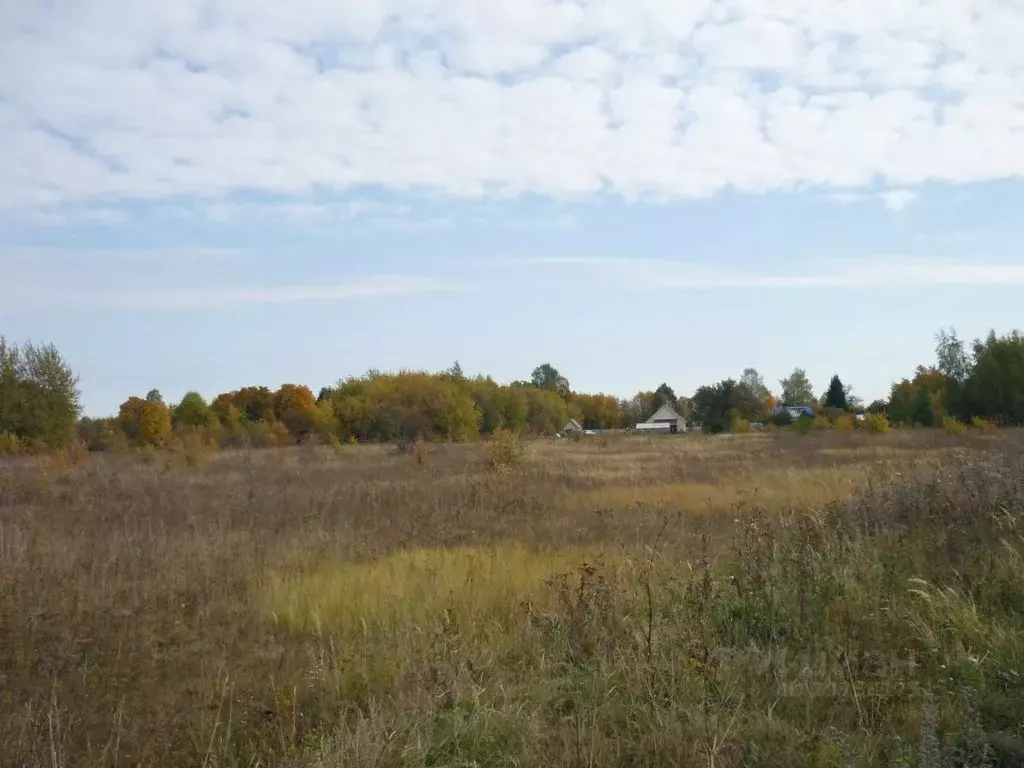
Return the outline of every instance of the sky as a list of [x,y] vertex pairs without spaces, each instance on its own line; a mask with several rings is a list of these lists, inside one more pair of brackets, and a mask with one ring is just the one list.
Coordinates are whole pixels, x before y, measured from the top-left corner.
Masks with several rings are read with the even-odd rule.
[[126,397],[158,388],[171,401],[194,389],[209,397],[247,385],[295,382],[317,388],[373,368],[439,370],[453,364],[509,382],[550,361],[580,390],[627,397],[667,382],[681,395],[756,366],[771,387],[798,365],[821,392],[834,372],[868,401],[933,357],[935,332],[952,326],[967,339],[1024,326],[1024,5],[1018,0],[526,0],[501,3],[484,0],[0,0],[0,330],[10,341],[55,343],[78,374],[87,415],[110,415]]

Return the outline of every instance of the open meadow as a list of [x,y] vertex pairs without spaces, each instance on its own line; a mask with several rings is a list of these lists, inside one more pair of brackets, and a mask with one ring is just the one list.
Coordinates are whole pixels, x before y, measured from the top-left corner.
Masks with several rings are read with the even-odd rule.
[[0,462],[0,766],[693,766],[1024,765],[1024,436],[1012,429],[993,435],[906,429],[882,435],[821,433],[519,441],[510,435],[471,444],[364,445],[189,453],[161,451],[18,458]]

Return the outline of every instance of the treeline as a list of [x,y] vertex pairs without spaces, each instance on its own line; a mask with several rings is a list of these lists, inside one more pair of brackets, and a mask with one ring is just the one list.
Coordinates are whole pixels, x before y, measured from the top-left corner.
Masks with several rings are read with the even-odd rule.
[[982,419],[1006,425],[1024,425],[1024,336],[1018,330],[999,337],[992,331],[985,340],[974,340],[969,353],[965,343],[952,331],[942,331],[937,335],[936,362],[930,366],[918,366],[913,378],[894,383],[888,402],[871,404],[877,410],[884,407],[890,419],[897,422],[922,426],[938,426],[948,417],[964,422]]
[[81,439],[94,451],[142,445],[163,446],[181,439],[221,446],[279,446],[315,440],[321,442],[442,440],[465,441],[503,429],[548,436],[561,430],[570,418],[593,430],[634,427],[666,404],[708,432],[743,431],[758,423],[787,427],[791,417],[774,406],[805,406],[817,420],[827,424],[864,411],[896,425],[940,426],[951,420],[984,420],[1005,425],[1024,425],[1024,336],[1017,332],[974,341],[969,351],[953,331],[938,333],[935,364],[919,366],[913,378],[894,383],[889,399],[865,406],[837,374],[817,397],[804,370],[797,368],[772,392],[755,369],[746,369],[740,377],[701,387],[690,397],[678,397],[667,383],[624,400],[607,395],[579,393],[550,363],[536,367],[530,379],[501,385],[488,376],[466,376],[458,364],[440,373],[405,371],[397,373],[370,372],[314,393],[306,386],[288,383],[275,390],[255,385],[219,395],[209,402],[196,392],[187,393],[179,403],[167,403],[158,390],[126,399],[115,417],[81,420],[77,379],[54,346],[10,345],[0,336],[0,453],[47,450]]
[[[543,435],[559,432],[572,417],[589,429],[606,429],[620,426],[620,402],[614,397],[573,392],[551,365],[539,366],[532,380],[502,386],[488,376],[467,377],[458,365],[439,373],[412,371],[389,373],[372,371],[361,377],[351,377],[315,394],[306,385],[286,384],[275,390],[257,385],[218,395],[209,404],[198,392],[187,393],[178,404],[168,404],[157,389],[143,397],[133,396],[123,403],[116,418],[80,420],[78,435],[96,450],[129,445],[162,446],[183,435],[193,439],[198,435],[223,447],[247,445],[276,446],[307,442],[403,442],[417,439],[467,441],[501,428]],[[552,370],[559,388],[548,386]]]

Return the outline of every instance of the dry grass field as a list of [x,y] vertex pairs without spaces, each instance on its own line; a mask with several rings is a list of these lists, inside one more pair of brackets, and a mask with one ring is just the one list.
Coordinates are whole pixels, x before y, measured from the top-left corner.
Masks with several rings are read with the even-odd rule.
[[906,430],[878,436],[843,434],[594,438],[528,444],[521,459],[486,444],[421,446],[406,453],[387,446],[310,447],[183,456],[170,453],[9,460],[0,464],[0,766],[455,766],[1024,765],[1024,440],[1018,434],[950,436],[937,430]]

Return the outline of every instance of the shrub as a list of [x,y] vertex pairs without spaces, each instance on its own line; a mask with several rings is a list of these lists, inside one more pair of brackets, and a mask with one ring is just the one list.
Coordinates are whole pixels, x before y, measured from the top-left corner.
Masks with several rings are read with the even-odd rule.
[[836,417],[833,423],[833,427],[837,432],[844,433],[851,433],[854,428],[854,422],[853,417],[849,414],[843,414]]
[[170,445],[174,452],[180,455],[186,466],[194,468],[206,465],[211,454],[216,453],[219,449],[219,444],[206,429],[199,427],[194,428],[185,428],[180,430]]
[[772,416],[771,423],[778,427],[787,427],[792,425],[794,421],[789,411],[783,410]]
[[65,469],[76,467],[83,467],[88,463],[89,453],[89,447],[84,441],[76,440],[59,449],[53,455],[52,460],[52,464],[58,468]]
[[966,425],[952,417],[947,416],[942,418],[942,427],[946,434],[957,436],[965,434],[967,429]]
[[734,434],[745,434],[750,432],[750,423],[748,420],[741,417],[736,416],[730,419],[730,431]]
[[512,475],[521,465],[525,455],[525,446],[519,434],[513,431],[498,427],[492,434],[488,447],[488,465],[492,470],[501,475]]
[[814,420],[810,417],[806,415],[802,415],[793,423],[793,427],[796,432],[801,435],[807,435],[814,426]]
[[883,412],[874,412],[866,414],[862,424],[864,429],[871,434],[883,434],[889,431],[890,427],[887,415]]
[[998,432],[998,425],[996,422],[978,417],[974,417],[971,422],[971,426],[979,430],[984,434],[989,435],[994,434]]
[[17,435],[8,433],[0,433],[0,456],[11,456],[20,454],[23,448],[20,440]]
[[843,408],[828,406],[823,409],[823,415],[827,418],[829,422],[833,424],[845,415],[847,415],[846,411]]
[[811,427],[816,430],[825,430],[829,429],[831,425],[828,418],[822,415],[814,416]]

